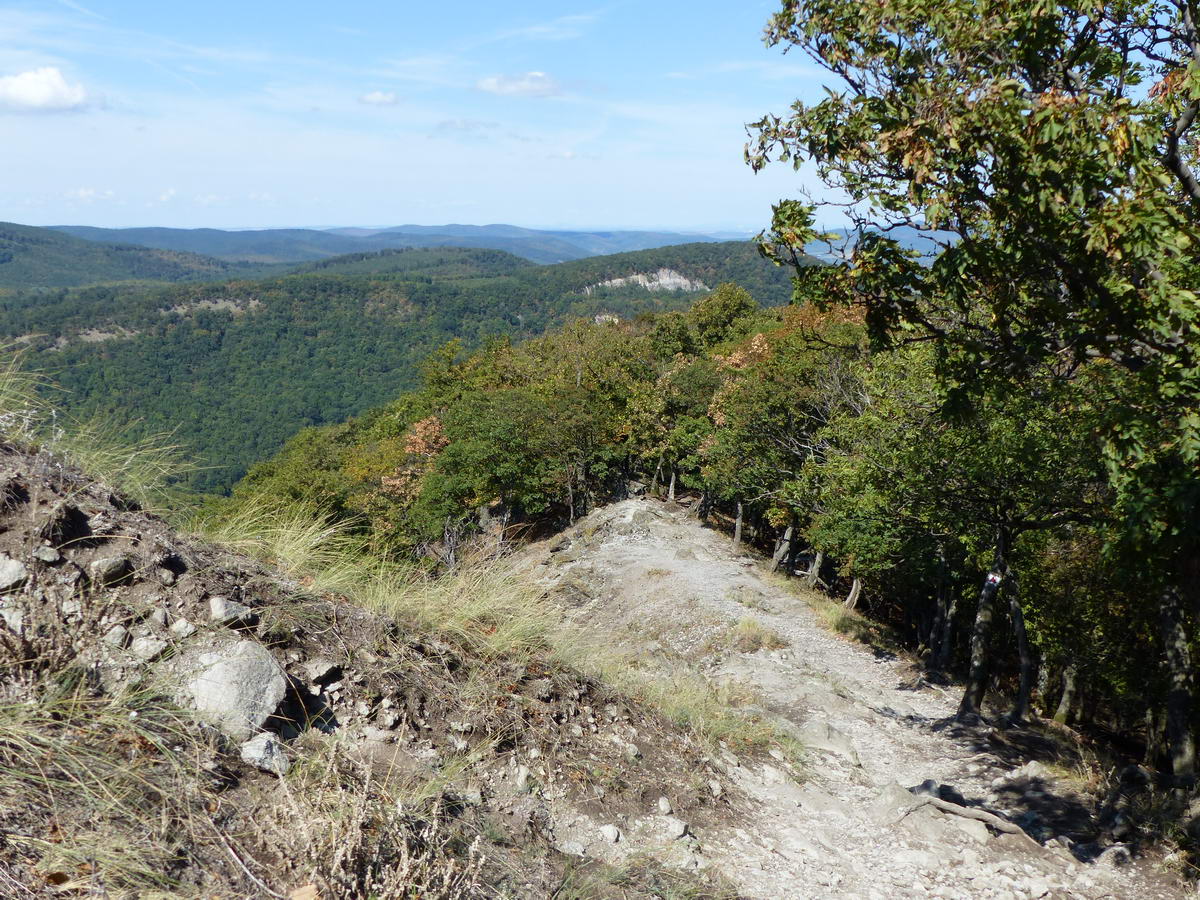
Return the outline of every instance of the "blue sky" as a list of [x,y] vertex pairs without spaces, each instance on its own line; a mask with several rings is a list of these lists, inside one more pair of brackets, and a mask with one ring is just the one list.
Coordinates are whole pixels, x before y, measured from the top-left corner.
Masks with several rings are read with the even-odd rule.
[[743,163],[744,123],[820,93],[822,75],[802,56],[763,47],[761,29],[778,4],[756,0],[648,0],[594,5],[571,2],[388,2],[283,0],[0,0],[0,153],[7,178],[0,179],[0,218],[32,224],[149,225],[236,227],[426,224],[507,222],[532,227],[758,230],[768,222],[771,203],[815,181],[782,165],[755,176]]

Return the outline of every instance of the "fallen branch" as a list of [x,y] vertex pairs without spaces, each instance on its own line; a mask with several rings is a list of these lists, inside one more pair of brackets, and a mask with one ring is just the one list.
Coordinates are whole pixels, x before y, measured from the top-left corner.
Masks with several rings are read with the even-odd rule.
[[931,796],[920,796],[914,804],[903,811],[897,820],[897,822],[924,806],[929,805],[945,813],[979,821],[1002,832],[1019,836],[1041,852],[1044,848],[1017,825],[990,812],[953,803]]

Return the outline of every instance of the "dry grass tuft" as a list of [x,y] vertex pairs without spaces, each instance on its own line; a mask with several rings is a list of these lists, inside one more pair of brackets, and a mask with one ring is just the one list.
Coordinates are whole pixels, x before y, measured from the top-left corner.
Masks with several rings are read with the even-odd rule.
[[253,819],[253,843],[264,857],[280,860],[295,890],[311,885],[317,896],[335,898],[425,897],[455,900],[481,896],[480,874],[483,863],[478,840],[469,842],[447,830],[448,819],[439,805],[443,789],[460,769],[452,766],[437,779],[376,779],[369,762],[354,755],[344,741],[322,737],[310,741],[301,762],[280,782],[279,789]]
[[762,650],[776,650],[790,646],[789,642],[779,634],[752,617],[745,617],[729,630],[728,637],[728,643],[734,650],[744,653],[752,653]]

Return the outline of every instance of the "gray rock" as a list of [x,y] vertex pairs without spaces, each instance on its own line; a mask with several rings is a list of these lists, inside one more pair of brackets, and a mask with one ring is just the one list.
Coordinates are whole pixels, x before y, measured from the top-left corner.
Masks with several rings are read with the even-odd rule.
[[642,753],[639,747],[635,744],[630,742],[625,744],[623,748],[623,753],[626,758],[630,760],[635,760],[641,758]]
[[897,821],[902,812],[915,805],[917,800],[910,791],[898,783],[892,782],[883,789],[871,806],[871,818],[874,823],[880,825],[890,825]]
[[180,700],[207,718],[224,733],[237,740],[248,740],[274,712],[286,694],[286,680],[283,670],[268,651],[258,643],[248,640],[229,640],[207,646],[195,647],[181,657],[173,669],[181,676],[178,694]]
[[166,608],[158,607],[149,614],[148,619],[151,624],[159,628],[166,628],[169,623],[169,615]]
[[0,604],[0,618],[8,629],[19,635],[23,633],[24,618],[21,610],[12,606]]
[[20,588],[25,584],[28,577],[28,569],[23,563],[4,554],[0,554],[0,592],[14,591]]
[[291,766],[283,746],[275,734],[264,732],[243,743],[240,748],[240,756],[243,761],[264,771],[280,776],[285,775]]
[[658,810],[663,815],[670,815],[672,811],[672,807],[668,798],[664,796],[661,796],[658,801]]
[[680,839],[684,837],[688,834],[688,825],[681,819],[671,816],[665,816],[663,819],[663,825],[664,831],[667,837],[672,840]]
[[530,769],[526,766],[522,765],[517,768],[515,783],[515,787],[518,793],[527,793],[531,788],[531,774]]
[[558,849],[562,854],[580,857],[586,856],[586,849],[582,844],[576,841],[564,841],[558,845]]
[[148,636],[135,638],[129,648],[132,654],[143,661],[149,662],[155,660],[165,652],[169,645],[167,641]]
[[171,586],[175,584],[177,579],[175,573],[164,567],[160,567],[155,570],[155,574],[158,580],[165,586]]
[[210,611],[210,620],[216,624],[228,625],[247,620],[253,616],[253,612],[249,607],[221,596],[214,596],[209,599]]
[[128,557],[123,556],[95,558],[88,566],[88,574],[93,582],[105,586],[113,586],[125,580],[131,574],[132,568]]
[[125,647],[129,639],[129,633],[128,629],[120,625],[115,625],[103,634],[102,641],[110,646],[122,648]]
[[618,827],[608,823],[600,828],[601,835],[604,840],[611,843],[618,843],[621,839],[622,833]]
[[304,664],[303,669],[308,679],[317,684],[327,684],[337,679],[341,673],[341,667],[329,659],[322,657],[317,657]]
[[182,640],[187,638],[196,633],[197,629],[195,625],[183,618],[179,618],[172,623],[169,629],[171,635],[178,639]]
[[1115,868],[1124,866],[1132,862],[1132,856],[1127,846],[1122,844],[1115,844],[1102,852],[1095,860],[1097,864],[1104,866]]
[[36,548],[33,552],[34,558],[44,563],[51,564],[59,562],[62,558],[61,554],[56,548],[49,546],[43,545]]
[[709,780],[709,788],[714,799],[720,799],[723,793],[721,782],[715,779]]
[[978,843],[983,844],[987,843],[990,835],[986,825],[983,822],[958,816],[951,816],[947,819],[966,835]]
[[856,766],[861,766],[861,760],[853,743],[847,735],[823,721],[809,721],[800,728],[799,738],[807,749],[823,751],[842,756]]

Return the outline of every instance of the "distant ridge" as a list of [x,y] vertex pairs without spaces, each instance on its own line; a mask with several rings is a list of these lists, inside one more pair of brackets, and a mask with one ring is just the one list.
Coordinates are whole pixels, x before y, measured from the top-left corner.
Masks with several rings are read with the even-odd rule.
[[188,251],[183,248],[155,248],[135,245],[129,242],[98,244],[50,229],[0,222],[0,288],[42,287],[58,288],[105,282],[140,281],[170,282],[209,281],[260,274],[256,268]]
[[441,226],[403,225],[385,228],[283,229],[245,230],[150,228],[105,229],[86,226],[54,226],[52,230],[97,243],[133,245],[164,250],[195,253],[230,262],[265,264],[310,262],[334,256],[408,247],[453,246],[502,250],[536,263],[551,264],[596,256],[699,242],[715,242],[721,239],[710,235],[655,231],[592,231],[538,230],[503,224],[481,225],[450,224]]

